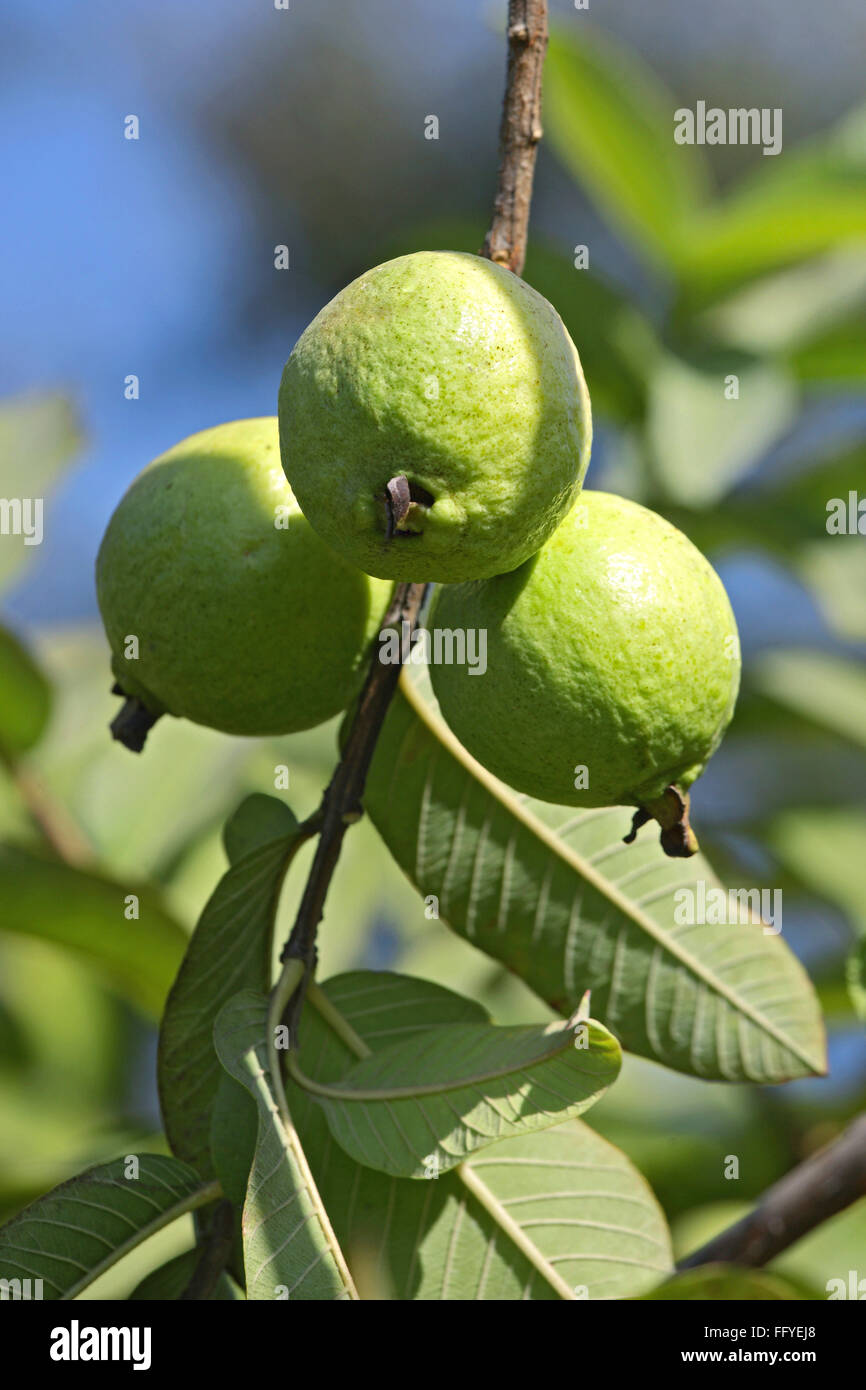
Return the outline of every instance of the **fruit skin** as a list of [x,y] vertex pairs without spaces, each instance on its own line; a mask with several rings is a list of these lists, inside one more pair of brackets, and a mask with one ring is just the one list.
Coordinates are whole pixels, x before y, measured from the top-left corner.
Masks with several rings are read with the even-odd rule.
[[[391,579],[457,581],[512,571],[539,548],[575,501],[588,463],[592,431],[589,399],[576,350],[556,311],[543,297],[509,271],[480,257],[456,252],[421,252],[386,262],[353,281],[326,306],[303,333],[284,368],[278,403],[283,467],[308,520],[330,545],[366,572]],[[435,500],[427,509],[416,507],[405,526],[416,534],[387,536],[385,493],[389,480],[402,475]]]
[[[303,518],[280,467],[277,419],[272,417],[230,422],[189,437],[150,464],[132,484],[112,516],[98,554],[96,573],[99,606],[113,655],[112,668],[125,694],[138,697],[153,713],[168,712],[229,733],[272,736],[309,728],[340,712],[355,695],[363,678],[365,650],[386,607],[391,586],[369,578],[330,551]],[[124,659],[124,640],[129,633],[139,636],[139,660]],[[287,529],[274,526],[278,507],[289,508]]]
[[[517,571],[495,579],[443,589],[429,621],[436,628],[487,629],[487,672],[474,677],[457,665],[431,665],[432,683],[445,719],[469,752],[495,775],[515,789],[542,800],[571,806],[647,805],[675,783],[683,792],[699,775],[731,719],[739,685],[740,659],[736,625],[724,587],[709,563],[682,533],[651,511],[621,497],[585,489],[571,513],[540,552]],[[589,787],[575,788],[575,766],[587,766]]]

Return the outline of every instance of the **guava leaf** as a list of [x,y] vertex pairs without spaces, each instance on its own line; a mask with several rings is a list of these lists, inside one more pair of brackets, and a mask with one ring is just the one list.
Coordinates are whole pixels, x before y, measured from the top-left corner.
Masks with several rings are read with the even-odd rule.
[[866,167],[855,168],[835,159],[784,156],[776,168],[762,167],[760,175],[745,181],[726,198],[695,214],[680,244],[677,269],[688,288],[689,302],[694,307],[729,291],[734,285],[862,239],[866,231]]
[[846,980],[850,999],[857,1016],[866,1023],[866,937],[859,939],[846,963]]
[[[694,508],[712,507],[755,465],[791,424],[798,404],[792,382],[779,367],[730,352],[723,357],[690,361],[670,355],[660,360],[651,379],[648,420],[648,438],[653,453],[655,473],[667,495]],[[738,398],[726,397],[726,380],[731,375],[738,377]],[[700,439],[700,465],[696,466],[695,441]]]
[[[737,291],[706,314],[704,325],[714,337],[742,350],[759,354],[794,354],[810,345],[836,335],[844,325],[849,324],[853,313],[866,303],[866,256],[862,246],[854,245],[834,249],[826,255],[760,279]],[[863,348],[861,322],[859,359],[862,365],[866,359]]]
[[[578,1045],[574,1027],[565,1021],[544,1026],[495,1027],[488,1023],[452,1023],[415,1036],[410,1049],[402,1039],[356,1063],[335,1085],[315,1088],[314,1093],[340,1146],[359,1163],[402,1178],[426,1178],[431,1166],[441,1173],[500,1139],[545,1128],[581,1114],[597,1101],[617,1076],[622,1060],[617,1042],[605,1029],[591,1020],[577,1026],[582,1035]],[[304,1078],[290,1068],[293,1078],[304,1086]]]
[[[73,951],[78,958],[93,966],[108,984],[143,1013],[158,1018],[187,937],[160,901],[159,895],[150,885],[122,884],[93,872],[69,866],[47,854],[11,845],[0,846],[0,898],[3,904],[1,929],[48,940]],[[130,897],[137,898],[137,917],[126,917]]]
[[836,655],[798,648],[773,650],[757,657],[750,667],[750,683],[776,703],[862,748],[866,748],[866,673],[861,666]]
[[223,831],[223,842],[229,862],[233,864],[260,845],[283,836],[293,836],[297,833],[298,823],[293,813],[286,803],[274,797],[254,792],[243,800],[225,824]]
[[281,885],[292,856],[304,839],[292,817],[294,830],[249,849],[223,876],[201,915],[170,993],[160,1029],[158,1057],[158,1083],[162,1115],[172,1151],[207,1177],[214,1175],[210,1137],[211,1112],[221,1072],[213,1046],[213,1021],[224,1004],[244,987],[264,991],[270,987],[273,930]]
[[798,346],[787,354],[787,362],[790,369],[798,379],[812,386],[832,389],[848,384],[860,387],[866,378],[866,317],[862,310]]
[[213,1166],[225,1196],[240,1209],[243,1205],[249,1174],[252,1166],[255,1152],[258,1117],[254,1101],[248,1092],[225,1071],[221,1071],[211,1113],[210,1143]]
[[[129,1295],[129,1301],[177,1301],[192,1278],[200,1254],[197,1249],[193,1248],[169,1260],[146,1276]],[[235,1301],[244,1299],[244,1295],[231,1276],[224,1272],[219,1277],[213,1292],[210,1296],[210,1301]]]
[[22,643],[7,628],[0,627],[0,754],[14,756],[27,750],[37,743],[47,723],[51,708],[51,688],[48,681]]
[[827,626],[846,642],[866,642],[866,547],[860,534],[832,536],[804,543],[793,557],[788,557],[801,580],[810,591]]
[[644,64],[596,30],[574,41],[554,27],[546,59],[544,90],[544,120],[546,137],[561,160],[616,227],[625,233],[639,252],[667,264],[677,263],[682,226],[703,200],[706,175],[698,146],[678,146],[674,140],[674,100]]
[[440,917],[479,949],[508,966],[562,1016],[572,1011],[587,988],[592,990],[592,1013],[631,1051],[703,1078],[773,1082],[824,1072],[824,1034],[815,992],[800,964],[780,939],[751,922],[716,925],[688,922],[688,902],[674,895],[688,889],[697,905],[700,880],[707,888],[720,886],[701,855],[687,861],[666,858],[650,829],[629,846],[622,842],[632,817],[628,807],[578,811],[521,798],[488,774],[467,753],[405,676],[387,716],[368,778],[364,804],[389,849],[424,898],[436,898]]
[[247,989],[234,997],[221,1011],[214,1027],[215,1046],[222,1066],[252,1096],[258,1111],[258,1132],[252,1168],[249,1177],[243,1215],[244,1258],[247,1296],[249,1300],[344,1300],[354,1296],[352,1282],[309,1169],[298,1137],[289,1117],[281,1114],[269,1079],[266,1040],[268,1001]]
[[802,1300],[805,1296],[788,1281],[773,1273],[715,1264],[683,1272],[641,1296],[642,1300],[756,1301],[779,1300]]
[[[671,1271],[670,1239],[662,1213],[645,1181],[624,1155],[578,1120],[495,1143],[447,1172],[415,1182],[357,1166],[337,1144],[315,1099],[289,1080],[289,1102],[321,1194],[363,1296],[421,1300],[587,1299],[632,1297],[657,1283]],[[321,1013],[313,990],[304,1015],[300,1060],[305,1073],[321,1084],[340,1081],[357,1057],[401,1041],[409,1051],[433,1030],[486,1019],[481,1006],[428,981],[390,974],[353,972],[330,979],[321,987],[329,1008]]]
[[195,1171],[175,1158],[145,1153],[136,1157],[135,1174],[129,1157],[93,1167],[38,1199],[0,1228],[0,1279],[42,1279],[45,1300],[73,1299],[139,1244],[178,1218],[207,1204],[219,1196],[216,1183],[203,1184]]
[[[4,499],[21,503],[26,499],[43,504],[43,532],[45,494],[49,491],[63,467],[82,445],[82,433],[75,409],[68,399],[60,395],[34,395],[8,399],[0,405],[0,475],[3,479]],[[39,547],[35,533],[30,543],[24,534],[11,532],[0,537],[0,589],[5,589],[24,566],[38,554]]]

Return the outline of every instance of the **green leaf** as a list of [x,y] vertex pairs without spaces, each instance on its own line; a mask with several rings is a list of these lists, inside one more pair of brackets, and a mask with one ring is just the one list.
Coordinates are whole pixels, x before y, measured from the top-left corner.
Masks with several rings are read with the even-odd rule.
[[[129,1301],[177,1301],[190,1281],[195,1270],[200,1251],[193,1248],[169,1260],[145,1277],[129,1295]],[[244,1295],[230,1275],[223,1273],[219,1278],[213,1292],[210,1296],[210,1301],[232,1301],[243,1300]]]
[[[93,967],[121,995],[146,1015],[158,1018],[187,937],[161,904],[159,894],[148,885],[115,882],[98,874],[71,867],[47,855],[12,845],[0,846],[0,899],[3,903],[2,929],[52,941],[70,950]],[[138,899],[137,918],[126,917],[133,896]]]
[[713,1264],[685,1271],[640,1297],[644,1300],[756,1301],[763,1300],[800,1300],[805,1296],[785,1279],[763,1271]]
[[856,1014],[862,1021],[866,1022],[866,935],[858,941],[846,964],[846,981],[850,999]]
[[801,579],[810,590],[817,603],[828,626],[843,639],[856,642],[866,641],[866,546],[860,534],[831,536],[805,544],[789,559]]
[[536,1131],[580,1115],[601,1097],[617,1076],[622,1059],[615,1038],[590,1019],[582,1025],[562,1022],[541,1026],[496,1027],[487,1023],[454,1023],[417,1035],[410,1049],[402,1039],[357,1063],[335,1084],[322,1087],[302,1075],[289,1059],[290,1075],[312,1093],[325,1112],[331,1131],[343,1149],[359,1163],[402,1178],[426,1178],[433,1167],[442,1173],[499,1139]]
[[840,908],[860,930],[866,933],[866,857],[862,851],[866,840],[866,813],[855,808],[834,810],[826,807],[819,810],[791,809],[775,817],[767,833],[767,842],[785,865],[789,866],[802,883]]
[[[41,395],[7,400],[0,407],[0,471],[5,499],[22,502],[27,499],[44,503],[44,497],[65,465],[81,446],[82,436],[76,413],[70,402],[61,395]],[[23,534],[0,535],[0,589],[5,589],[26,563],[34,557],[39,548]]]
[[226,1197],[239,1208],[243,1206],[249,1175],[254,1159],[258,1126],[258,1116],[255,1104],[249,1093],[226,1072],[221,1070],[211,1115],[210,1144],[213,1167]]
[[802,381],[813,387],[828,386],[830,390],[849,383],[860,387],[866,377],[866,316],[862,311],[793,349],[787,356],[789,369]]
[[677,263],[683,225],[702,199],[705,177],[699,149],[674,143],[674,100],[640,61],[595,30],[590,37],[583,25],[579,43],[554,28],[545,66],[545,129],[548,140],[563,163],[618,229],[627,235],[637,250],[667,264]]
[[623,295],[588,269],[579,270],[559,252],[533,237],[522,277],[554,305],[578,347],[582,366],[590,390],[593,414],[625,423],[642,421],[646,409],[647,385],[655,366],[659,348],[651,325]]
[[424,898],[436,897],[441,918],[482,951],[507,965],[560,1014],[568,1014],[589,987],[593,1011],[627,1049],[703,1078],[772,1082],[824,1071],[824,1036],[814,990],[799,963],[780,940],[748,922],[718,926],[676,921],[677,890],[718,885],[702,856],[686,861],[667,859],[651,832],[627,847],[622,840],[632,821],[629,808],[606,808],[581,812],[520,798],[472,760],[405,677],[386,719],[367,782],[365,807],[392,853]]
[[[860,476],[866,464],[866,449],[860,444],[818,459],[811,468],[778,481],[736,492],[706,512],[699,512],[658,499],[653,502],[671,522],[684,530],[698,547],[710,554],[734,547],[770,551],[811,584],[813,576],[808,565],[808,543],[817,548],[815,564],[841,565],[841,554],[850,546],[862,550],[857,536],[827,535],[828,502],[847,501],[852,479]],[[863,603],[858,595],[845,595],[828,583],[818,589],[818,597],[826,593],[825,606],[834,603],[838,609],[847,601],[849,612],[863,612]],[[852,581],[859,571],[851,569]],[[837,558],[828,555],[831,549]]]
[[842,658],[815,651],[776,649],[757,658],[750,670],[750,683],[759,691],[818,726],[843,737],[858,746],[866,748],[866,673],[860,666]]
[[354,1295],[352,1281],[311,1175],[301,1144],[288,1116],[281,1114],[269,1079],[266,1040],[268,1002],[247,989],[234,997],[221,1011],[213,1031],[216,1049],[224,1069],[250,1093],[258,1109],[258,1131],[255,1156],[248,1183],[243,1220],[244,1252],[247,1298],[256,1301],[276,1299],[344,1300]]
[[[670,356],[660,362],[651,380],[648,432],[655,474],[667,495],[692,507],[711,507],[757,464],[773,443],[781,437],[794,418],[797,401],[792,384],[780,369],[733,352],[707,360],[690,362]],[[738,399],[726,399],[726,383],[730,374],[738,376]]]
[[692,304],[706,301],[759,274],[765,274],[843,246],[860,243],[866,235],[866,160],[861,142],[848,140],[839,130],[773,158],[761,159],[757,173],[741,182],[727,198],[697,211],[681,241],[678,269],[686,284]]
[[[579,1120],[498,1142],[451,1170],[427,1181],[399,1179],[355,1164],[336,1143],[314,1098],[289,1082],[290,1103],[323,1199],[364,1297],[465,1300],[620,1298],[643,1292],[671,1270],[670,1241],[662,1213],[645,1182],[624,1155]],[[334,978],[310,995],[303,1023],[301,1063],[318,1083],[338,1081],[355,1058],[402,1041],[408,1052],[435,1028],[472,1023],[485,1016],[478,1005],[428,981],[389,974],[354,972]]]
[[16,755],[27,750],[37,743],[48,721],[51,708],[51,689],[49,683],[25,648],[13,634],[0,626],[0,755]]
[[221,1072],[213,1047],[213,1022],[222,1007],[241,989],[268,990],[270,983],[273,929],[283,877],[302,839],[296,831],[252,848],[228,869],[204,908],[168,999],[160,1030],[158,1057],[158,1083],[162,1115],[172,1151],[206,1176],[214,1175],[210,1145],[210,1116]]
[[299,828],[297,820],[290,808],[283,802],[274,797],[260,793],[253,793],[243,800],[225,824],[222,837],[229,863],[234,864],[262,844],[283,837],[296,836]]
[[130,1156],[95,1167],[66,1182],[27,1207],[0,1229],[0,1279],[42,1279],[44,1299],[74,1299],[92,1282],[150,1236],[183,1215],[207,1204],[219,1194],[216,1184],[202,1185],[196,1173],[178,1160],[160,1155],[142,1154],[135,1159],[136,1176],[126,1176],[134,1168]]
[[712,334],[745,351],[760,354],[791,353],[830,332],[852,316],[852,310],[866,301],[866,254],[861,246],[841,248],[792,268],[763,278],[741,289],[707,313],[703,324]]

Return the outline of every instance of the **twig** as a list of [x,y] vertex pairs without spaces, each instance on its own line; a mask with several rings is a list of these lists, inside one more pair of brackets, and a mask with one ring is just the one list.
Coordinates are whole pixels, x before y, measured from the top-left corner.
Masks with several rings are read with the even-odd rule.
[[6,769],[33,823],[48,846],[60,860],[74,867],[85,867],[93,863],[95,857],[91,846],[76,822],[61,803],[49,795],[39,778],[23,763],[4,750],[0,750],[0,762]]
[[[401,663],[382,663],[378,649],[374,654],[343,751],[342,756],[323,798],[321,809],[321,832],[314,859],[290,938],[282,954],[281,960],[299,959],[305,964],[305,980],[294,996],[289,1012],[290,1039],[296,1039],[297,1020],[305,986],[314,967],[316,933],[323,914],[326,895],[340,852],[347,826],[361,818],[364,785],[383,721],[400,676]],[[398,586],[383,624],[383,630],[396,626],[403,637],[409,639],[415,628],[427,588],[425,584],[404,583]]]
[[849,1126],[838,1139],[811,1156],[767,1190],[751,1213],[682,1261],[678,1268],[683,1269],[719,1262],[755,1268],[764,1265],[807,1233],[866,1194],[866,1119],[865,1115]]
[[492,221],[481,254],[519,275],[522,271],[525,258],[533,180],[538,143],[542,137],[541,114],[542,71],[548,38],[547,0],[509,0],[508,19],[508,61],[506,87],[500,130],[500,162]]

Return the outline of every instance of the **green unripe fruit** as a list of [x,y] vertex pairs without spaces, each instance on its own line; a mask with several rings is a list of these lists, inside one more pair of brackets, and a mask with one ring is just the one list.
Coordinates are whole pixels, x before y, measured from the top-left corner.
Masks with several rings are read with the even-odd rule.
[[470,753],[496,776],[519,791],[552,803],[577,806],[630,805],[645,807],[665,823],[657,805],[672,785],[683,791],[699,776],[731,719],[739,685],[740,661],[736,624],[725,590],[711,565],[683,534],[656,514],[627,499],[585,490],[573,510],[538,554],[511,575],[443,589],[430,622],[437,628],[487,630],[487,667],[485,675],[471,675],[465,665],[432,665],[432,682],[445,719]]
[[[364,673],[364,654],[387,604],[390,586],[369,578],[329,550],[304,519],[280,466],[277,420],[273,417],[232,422],[191,436],[154,461],[135,479],[111,518],[97,558],[97,594],[121,692],[138,699],[155,715],[166,712],[230,733],[246,735],[283,734],[312,727],[341,711],[357,693]],[[138,659],[129,659],[130,638],[137,638]]]
[[284,470],[312,527],[337,551],[367,573],[398,580],[455,582],[512,571],[542,545],[574,503],[587,467],[591,441],[590,403],[576,350],[556,311],[543,297],[509,271],[478,256],[448,252],[423,252],[394,259],[361,275],[324,308],[301,336],[284,369],[279,399],[280,438]]

